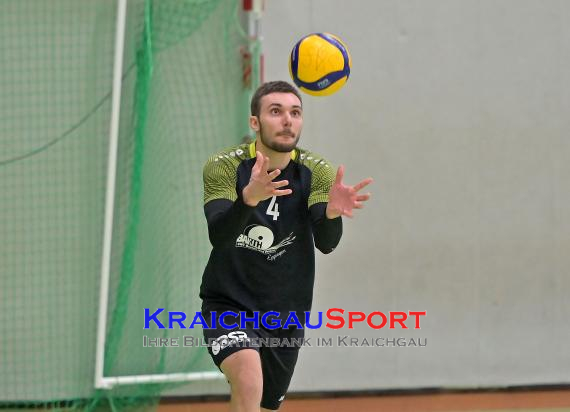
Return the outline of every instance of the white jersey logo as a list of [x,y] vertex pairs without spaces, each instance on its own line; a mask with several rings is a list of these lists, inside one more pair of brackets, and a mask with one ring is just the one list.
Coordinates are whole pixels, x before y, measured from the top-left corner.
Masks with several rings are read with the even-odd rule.
[[234,344],[242,342],[249,342],[250,340],[246,332],[240,331],[234,331],[225,335],[219,336],[216,340],[212,342],[211,347],[212,352],[215,356],[222,350]]
[[259,225],[250,225],[245,229],[243,234],[239,235],[236,241],[236,247],[241,247],[256,251],[268,256],[268,260],[274,260],[270,258],[277,253],[278,249],[282,248],[292,243],[295,239],[292,233],[280,242],[274,245],[274,235],[270,228]]

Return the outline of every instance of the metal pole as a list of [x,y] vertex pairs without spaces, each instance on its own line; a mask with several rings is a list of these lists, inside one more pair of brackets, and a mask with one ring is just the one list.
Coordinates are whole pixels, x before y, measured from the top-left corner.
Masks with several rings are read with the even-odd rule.
[[117,153],[122,81],[123,58],[125,31],[127,0],[118,0],[116,24],[113,81],[111,115],[107,172],[107,183],[102,253],[98,324],[96,348],[95,373],[95,388],[106,388],[103,376],[104,370],[104,360],[106,333],[111,251],[113,227],[113,220],[117,159]]

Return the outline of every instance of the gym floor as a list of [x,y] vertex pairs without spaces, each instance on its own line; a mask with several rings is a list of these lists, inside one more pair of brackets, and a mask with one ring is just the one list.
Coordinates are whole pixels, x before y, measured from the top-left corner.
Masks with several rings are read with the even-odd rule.
[[[293,394],[284,402],[280,412],[348,412],[457,412],[461,411],[480,412],[570,412],[570,388],[565,389],[547,390],[534,389],[517,391],[475,392],[454,393],[408,394],[357,396],[314,398],[308,398]],[[202,402],[178,400],[174,402],[170,400],[164,400],[160,406],[158,412],[225,412],[229,411],[228,402]]]

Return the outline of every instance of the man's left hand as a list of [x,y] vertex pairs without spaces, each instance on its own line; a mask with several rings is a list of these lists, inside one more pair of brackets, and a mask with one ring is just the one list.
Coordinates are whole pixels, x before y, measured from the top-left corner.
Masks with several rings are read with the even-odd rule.
[[364,207],[363,202],[367,201],[370,197],[370,193],[362,194],[358,194],[358,192],[373,181],[372,177],[365,179],[353,186],[346,186],[342,181],[344,174],[344,166],[340,165],[337,171],[335,182],[333,184],[329,193],[329,201],[326,210],[326,214],[327,218],[332,219],[341,216],[353,217],[353,209],[360,209]]

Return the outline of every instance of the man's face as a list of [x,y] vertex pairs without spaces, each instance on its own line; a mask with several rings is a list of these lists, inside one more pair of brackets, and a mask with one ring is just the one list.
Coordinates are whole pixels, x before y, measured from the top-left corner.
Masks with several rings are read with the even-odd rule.
[[261,143],[268,148],[277,152],[290,152],[295,148],[299,140],[303,122],[301,103],[297,96],[291,93],[272,93],[262,97],[260,103],[260,109],[259,118],[253,115],[250,119],[250,126],[257,132],[259,132]]

